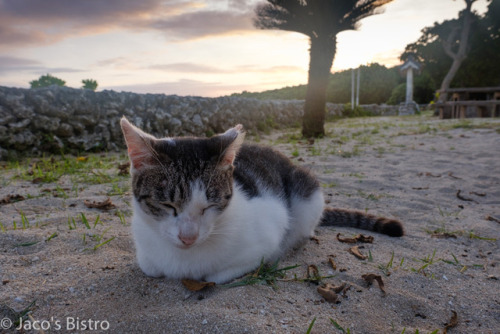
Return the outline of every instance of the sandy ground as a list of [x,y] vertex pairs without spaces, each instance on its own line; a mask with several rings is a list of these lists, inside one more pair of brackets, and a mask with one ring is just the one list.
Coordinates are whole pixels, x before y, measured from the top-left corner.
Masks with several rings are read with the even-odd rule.
[[[404,223],[406,234],[403,238],[392,238],[374,233],[345,228],[317,228],[317,241],[312,240],[280,262],[279,267],[298,265],[273,287],[266,285],[232,287],[216,286],[192,293],[178,281],[145,277],[137,266],[130,231],[130,196],[127,176],[118,176],[117,164],[127,161],[123,154],[96,155],[92,158],[112,163],[112,168],[82,170],[90,176],[84,182],[73,175],[63,175],[52,183],[33,183],[28,162],[2,165],[0,187],[0,223],[0,325],[4,326],[23,311],[29,311],[23,322],[25,332],[43,332],[29,329],[43,327],[44,333],[81,332],[86,326],[88,332],[133,333],[306,333],[315,318],[311,333],[443,333],[446,323],[453,324],[452,315],[456,312],[456,325],[448,329],[448,333],[500,333],[500,119],[442,120],[424,116],[397,118],[369,118],[345,120],[327,125],[329,136],[311,143],[294,139],[300,130],[277,132],[253,140],[272,145],[292,158],[295,162],[312,168],[322,183],[328,204],[336,207],[357,209],[384,216],[398,218]],[[326,302],[317,291],[318,285],[302,281],[309,265],[316,265],[322,276],[334,276],[321,281],[335,285],[346,283],[349,288],[339,295],[338,303]],[[360,232],[374,237],[374,243],[357,244],[367,259],[360,260],[347,250],[354,245],[338,242],[337,233],[350,237]],[[109,210],[88,208],[83,201],[103,201],[109,197],[116,207]],[[370,273],[380,275],[387,293],[381,291],[376,282],[371,287],[361,276]],[[110,175],[110,182],[95,184],[90,175]],[[329,257],[336,263],[336,270],[332,268]],[[8,333],[21,331],[0,329]]]

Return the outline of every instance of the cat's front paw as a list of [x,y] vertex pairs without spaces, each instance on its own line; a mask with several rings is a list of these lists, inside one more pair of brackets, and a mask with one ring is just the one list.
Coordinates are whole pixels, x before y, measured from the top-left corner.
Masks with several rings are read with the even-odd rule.
[[138,259],[138,263],[141,270],[142,270],[145,275],[156,278],[164,276],[164,273],[155,266],[152,262],[148,260],[143,258],[144,259]]

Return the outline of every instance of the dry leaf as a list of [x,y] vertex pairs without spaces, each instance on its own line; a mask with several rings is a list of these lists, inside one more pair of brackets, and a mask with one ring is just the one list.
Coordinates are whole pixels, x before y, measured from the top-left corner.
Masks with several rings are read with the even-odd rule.
[[319,270],[316,265],[308,265],[307,270],[307,281],[311,282],[318,283],[321,281],[321,277],[319,273]]
[[315,243],[319,245],[320,243],[319,239],[317,237],[313,236],[309,238],[311,239],[310,240],[315,242]]
[[344,243],[354,243],[358,242],[369,243],[373,243],[374,238],[372,237],[374,236],[366,236],[362,234],[359,234],[357,235],[353,238],[342,238],[340,237],[341,233],[338,233],[337,236],[337,240]]
[[332,303],[336,303],[338,299],[338,297],[337,293],[333,290],[329,288],[329,285],[331,284],[326,284],[328,285],[318,287],[317,290],[320,295],[328,302]]
[[363,255],[359,250],[359,246],[354,246],[349,249],[349,252],[354,255],[358,258],[362,260],[368,259],[367,258],[367,256]]
[[373,282],[375,279],[378,283],[380,290],[385,294],[386,292],[384,288],[384,284],[381,276],[371,273],[370,274],[366,274],[362,275],[362,277],[369,285],[373,284]]
[[321,286],[317,288],[318,293],[320,293],[323,298],[328,302],[335,303],[338,301],[338,294],[342,293],[346,294],[345,293],[350,287],[344,282],[339,286],[335,286],[332,284],[328,283]]
[[454,238],[456,239],[457,237],[456,235],[449,233],[446,232],[442,233],[434,233],[430,236],[433,237],[441,239]]
[[462,178],[454,176],[452,172],[449,172],[448,175],[449,176],[455,179],[462,179]]
[[486,217],[486,220],[498,222],[496,223],[500,223],[500,219],[489,215]]
[[79,156],[81,157],[77,157],[76,160],[80,162],[84,162],[88,161],[88,156]]
[[332,257],[328,257],[328,261],[331,266],[333,270],[336,270],[337,268],[336,264],[333,259]]
[[97,208],[103,210],[108,210],[112,209],[116,207],[112,202],[110,198],[107,198],[106,200],[99,202],[93,201],[91,202],[87,200],[84,200],[84,204],[89,208]]
[[39,177],[35,178],[32,180],[33,185],[34,184],[38,184],[43,182],[43,178]]
[[26,200],[24,199],[26,198],[21,195],[8,195],[1,199],[0,200],[0,204],[8,204],[16,202]]
[[205,282],[189,279],[182,279],[182,283],[188,290],[193,291],[199,291],[207,287],[211,287],[216,285],[216,283],[214,282]]
[[443,334],[447,334],[447,330],[451,328],[456,327],[458,323],[458,316],[456,312],[452,310],[452,316],[450,320],[446,325],[445,323],[445,327],[443,331]]
[[129,174],[130,162],[126,162],[118,165],[119,173],[117,174],[122,175],[127,175]]
[[478,202],[472,199],[464,197],[460,194],[461,192],[461,190],[458,190],[456,194],[456,197],[461,200],[464,201],[469,201],[473,202],[477,204],[479,204]]

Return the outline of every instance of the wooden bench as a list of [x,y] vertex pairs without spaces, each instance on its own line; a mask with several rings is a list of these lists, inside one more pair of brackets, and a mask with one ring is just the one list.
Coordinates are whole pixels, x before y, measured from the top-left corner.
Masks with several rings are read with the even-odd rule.
[[448,101],[435,103],[436,110],[439,110],[439,118],[457,118],[480,117],[500,117],[500,87],[480,87],[478,88],[464,88],[448,89],[445,92],[452,97]]

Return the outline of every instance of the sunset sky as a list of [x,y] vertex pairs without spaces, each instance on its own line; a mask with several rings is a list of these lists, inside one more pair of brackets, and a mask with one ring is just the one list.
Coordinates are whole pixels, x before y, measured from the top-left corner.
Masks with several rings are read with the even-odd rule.
[[[307,83],[308,56],[308,37],[301,34],[281,31],[258,30],[252,26],[255,6],[260,0],[201,0],[195,1],[169,0],[0,0],[0,86],[29,87],[29,82],[47,73],[63,79],[69,87],[81,88],[81,80],[90,78],[99,81],[98,90],[109,89],[142,93],[159,93],[183,95],[218,96],[244,91],[259,91]],[[389,66],[399,65],[399,57],[406,45],[419,39],[422,28],[447,19],[456,18],[465,5],[464,0],[395,0],[384,7],[385,11],[381,14],[365,18],[358,30],[342,32],[338,36],[337,50],[332,71],[352,68],[375,62]],[[486,12],[487,0],[478,0],[472,8],[481,14]]]

